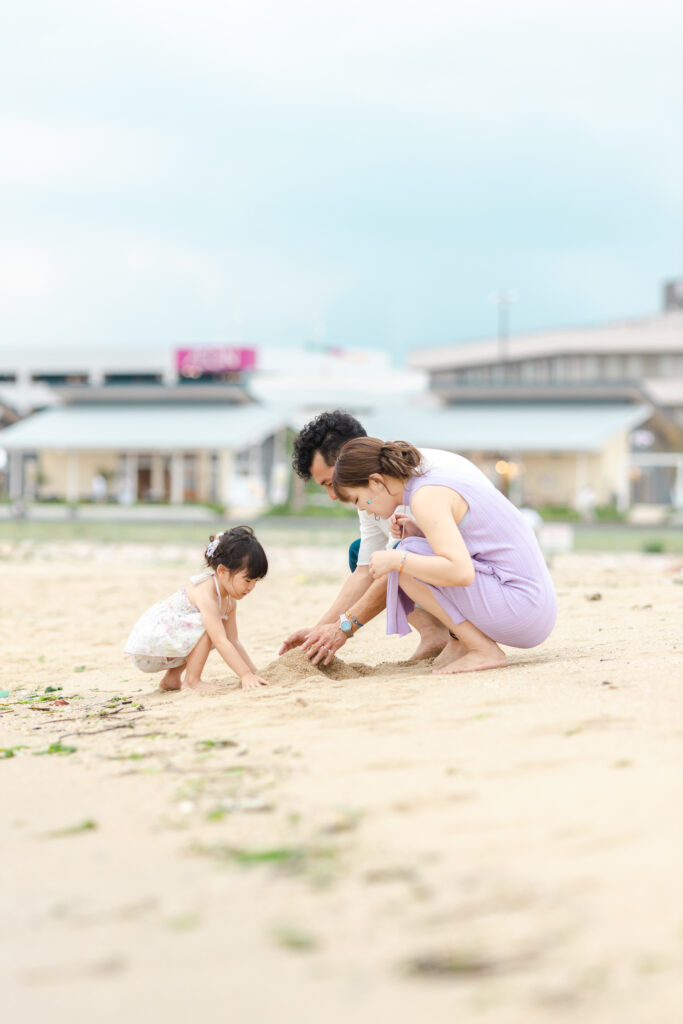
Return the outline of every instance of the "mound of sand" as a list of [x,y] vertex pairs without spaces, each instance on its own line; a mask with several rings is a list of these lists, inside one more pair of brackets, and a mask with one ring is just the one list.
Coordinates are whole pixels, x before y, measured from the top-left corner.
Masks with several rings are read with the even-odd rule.
[[313,664],[302,651],[295,649],[284,654],[273,661],[263,670],[263,676],[271,683],[289,683],[309,680],[314,681],[322,676],[334,680],[341,680],[360,677],[363,673],[359,668],[335,657],[329,665]]

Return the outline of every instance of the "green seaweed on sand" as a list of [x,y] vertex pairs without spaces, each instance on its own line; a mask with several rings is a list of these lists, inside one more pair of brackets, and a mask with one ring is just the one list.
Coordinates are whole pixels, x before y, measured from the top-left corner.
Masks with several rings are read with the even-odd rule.
[[6,759],[13,758],[18,750],[25,749],[25,745],[15,745],[17,746],[5,747],[0,748],[0,759]]
[[73,836],[93,831],[98,827],[96,822],[91,819],[84,819],[83,821],[74,825],[63,828],[50,831],[43,834],[42,838],[61,838]]
[[232,739],[226,738],[228,739],[211,739],[197,740],[194,745],[196,750],[201,751],[207,751],[215,749],[221,749],[231,747],[237,747],[241,745],[238,742]]
[[57,699],[57,697],[51,694],[32,694],[13,702],[17,704],[33,704],[47,702],[51,702]]
[[126,761],[138,761],[153,756],[151,752],[144,753],[142,752],[132,752],[128,753],[117,753],[106,757],[107,760]]
[[496,965],[493,961],[485,959],[469,950],[455,950],[447,952],[422,955],[414,958],[406,966],[409,974],[420,976],[437,977],[460,977],[479,976],[492,973],[496,970]]
[[274,942],[280,947],[298,952],[310,952],[319,948],[320,942],[316,937],[296,926],[286,925],[278,925],[271,930],[271,936]]
[[535,955],[530,951],[506,957],[486,957],[472,949],[456,948],[416,956],[403,965],[408,975],[437,978],[458,977],[464,978],[486,976],[514,969],[528,962]]
[[337,855],[337,850],[331,847],[286,846],[280,847],[248,848],[231,846],[224,843],[207,844],[195,843],[192,847],[192,852],[209,857],[219,862],[230,863],[245,867],[268,865],[292,873],[301,873],[321,863],[333,861]]
[[68,755],[76,752],[77,748],[74,746],[66,745],[59,742],[55,742],[50,744],[48,748],[44,750],[34,752],[34,756],[49,755]]

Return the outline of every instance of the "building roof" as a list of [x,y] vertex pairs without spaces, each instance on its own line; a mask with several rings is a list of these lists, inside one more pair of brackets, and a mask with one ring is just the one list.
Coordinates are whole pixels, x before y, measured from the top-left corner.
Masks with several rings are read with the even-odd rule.
[[0,447],[10,451],[63,450],[79,451],[106,450],[137,452],[169,451],[225,450],[240,451],[259,442],[287,424],[287,418],[283,411],[258,405],[237,406],[224,404],[207,405],[83,405],[54,408],[39,412],[7,428],[0,433]]
[[[10,451],[61,450],[66,451],[107,450],[136,452],[218,450],[242,451],[287,425],[299,428],[311,417],[299,413],[295,418],[287,409],[260,405],[236,406],[207,404],[203,406],[78,405],[53,408],[35,414],[0,431],[0,447]],[[395,402],[360,416],[367,433],[387,440],[406,439],[419,446],[467,452],[486,451],[503,453],[518,451],[560,452],[596,451],[612,437],[641,425],[653,414],[651,406],[620,403],[460,403],[456,406],[439,407]]]
[[223,403],[242,404],[252,403],[254,399],[241,383],[221,382],[184,382],[177,384],[165,384],[161,383],[145,384],[64,385],[56,384],[51,386],[56,395],[71,405],[82,404],[107,404],[124,403],[142,405],[149,403],[160,404],[168,403],[191,404],[219,404]]
[[517,452],[589,452],[599,450],[607,441],[623,432],[630,431],[646,421],[653,412],[647,405],[559,403],[507,404],[461,403],[456,406],[432,409],[406,407],[386,409],[363,418],[363,425],[370,435],[387,440],[407,440],[419,447],[429,447],[457,451],[464,454],[478,452],[512,453]]
[[0,387],[0,401],[9,408],[22,415],[26,414],[36,409],[57,405],[62,401],[54,391],[45,384],[31,384],[25,385],[14,383],[2,383]]
[[650,317],[635,319],[598,327],[557,330],[510,336],[502,344],[498,338],[419,350],[413,353],[409,361],[411,366],[428,370],[485,365],[508,361],[572,354],[651,353],[683,353],[683,311],[674,311]]
[[683,407],[683,378],[650,378],[642,381],[642,389],[649,399],[664,407]]

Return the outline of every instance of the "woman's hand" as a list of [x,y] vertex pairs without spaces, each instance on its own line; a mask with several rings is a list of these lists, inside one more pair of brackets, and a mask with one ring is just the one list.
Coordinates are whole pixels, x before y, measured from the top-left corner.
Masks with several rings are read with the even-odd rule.
[[346,636],[338,624],[325,624],[313,629],[307,639],[302,645],[302,649],[313,665],[321,662],[325,665],[329,665],[334,656],[347,640]]
[[253,672],[249,672],[241,677],[242,689],[254,689],[269,685],[267,681]]
[[415,536],[424,537],[424,533],[418,526],[414,519],[406,513],[400,512],[395,512],[391,517],[389,521],[391,535],[396,539],[400,539],[407,536]]
[[369,568],[370,576],[374,581],[399,568],[402,552],[397,550],[375,551],[370,558]]

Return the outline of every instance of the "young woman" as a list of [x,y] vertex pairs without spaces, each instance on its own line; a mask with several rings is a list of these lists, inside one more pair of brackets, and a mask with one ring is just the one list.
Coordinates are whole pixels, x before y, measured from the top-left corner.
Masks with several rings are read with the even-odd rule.
[[[435,671],[452,673],[497,668],[506,665],[506,657],[499,644],[521,648],[535,647],[546,639],[554,626],[557,610],[555,590],[533,530],[516,507],[465,457],[439,451],[438,470],[407,442],[386,443],[366,436],[343,445],[334,468],[333,486],[340,499],[393,521],[403,538],[397,549],[374,552],[370,562],[370,573],[374,580],[387,575],[387,633],[408,633],[407,617],[416,602],[448,628],[451,640],[434,664]],[[409,506],[412,518],[395,514],[399,505]]]

